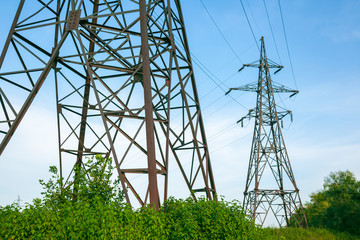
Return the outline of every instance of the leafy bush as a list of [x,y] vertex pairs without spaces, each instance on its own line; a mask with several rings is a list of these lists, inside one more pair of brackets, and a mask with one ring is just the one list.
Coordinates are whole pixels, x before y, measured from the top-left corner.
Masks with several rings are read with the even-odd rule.
[[249,220],[236,200],[230,203],[223,200],[217,201],[209,201],[205,199],[200,199],[196,202],[190,198],[183,200],[178,200],[171,198],[164,204],[165,216],[167,220],[169,234],[170,232],[169,239],[265,239],[269,238],[264,233],[261,228],[256,226],[253,222]]
[[63,184],[63,179],[60,178],[57,168],[54,166],[50,166],[49,172],[53,174],[51,178],[46,182],[43,180],[39,180],[40,184],[43,186],[44,192],[40,193],[43,195],[43,200],[47,205],[57,207],[57,204],[67,202],[72,202],[77,201],[91,203],[94,201],[106,204],[113,202],[120,204],[123,202],[124,198],[123,194],[119,186],[119,179],[112,180],[112,175],[114,168],[111,164],[112,162],[111,158],[103,158],[102,155],[87,159],[82,165],[82,167],[75,166],[74,169],[76,181],[69,181],[64,188]]
[[59,204],[58,209],[50,209],[42,202],[35,202],[22,210],[14,205],[1,208],[0,213],[0,238],[7,239],[275,239],[247,219],[237,204],[227,203],[223,201],[215,202],[202,199],[196,202],[190,199],[182,200],[176,200],[172,198],[164,204],[163,208],[158,212],[148,206],[135,211],[127,205],[119,206],[115,204],[84,204],[80,202]]
[[0,207],[0,239],[277,239],[279,238],[263,230],[247,218],[239,204],[235,201],[230,203],[223,200],[215,201],[209,201],[203,198],[196,201],[190,198],[185,200],[169,198],[158,211],[148,206],[135,210],[125,203],[123,196],[118,185],[118,180],[112,181],[112,173],[111,160],[98,157],[89,159],[85,164],[86,172],[82,169],[76,169],[78,182],[75,192],[70,187],[73,183],[64,188],[58,175],[56,167],[50,167],[50,171],[53,175],[48,182],[40,181],[43,186],[44,190],[42,199],[34,199],[31,204],[26,204],[25,208],[21,209],[15,204],[8,206]]
[[[201,198],[196,201],[190,198],[183,200],[170,197],[157,212],[148,205],[139,209],[134,209],[124,202],[124,198],[119,186],[119,180],[112,180],[112,172],[111,159],[106,159],[99,156],[87,160],[83,168],[75,169],[77,176],[77,185],[70,181],[64,188],[56,167],[50,167],[52,177],[47,182],[39,180],[44,189],[41,199],[34,199],[31,204],[26,204],[23,209],[14,204],[0,208],[0,239],[248,239],[280,239],[284,240],[311,239],[337,240],[342,239],[354,240],[359,238],[348,233],[335,233],[325,229],[318,228],[302,229],[289,227],[277,229],[266,228],[262,229],[247,217],[237,201],[227,202],[222,199],[218,201],[211,201]],[[333,173],[326,179],[323,190],[311,195],[311,202],[306,204],[306,210],[310,225],[337,229],[333,226],[341,226],[350,232],[359,221],[359,184],[350,172]],[[353,220],[353,225],[349,225],[349,220]]]

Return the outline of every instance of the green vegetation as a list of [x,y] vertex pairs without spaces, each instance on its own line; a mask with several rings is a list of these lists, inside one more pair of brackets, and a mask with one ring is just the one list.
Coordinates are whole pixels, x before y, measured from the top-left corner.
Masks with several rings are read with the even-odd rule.
[[360,236],[360,230],[359,226],[360,220],[360,181],[357,181],[354,174],[349,171],[341,171],[337,172],[332,172],[329,176],[325,178],[323,189],[310,195],[311,201],[305,204],[305,212],[310,226],[315,227],[325,228],[342,232],[346,232]]
[[[50,171],[53,175],[48,182],[40,180],[44,190],[41,199],[34,199],[32,203],[21,209],[15,204],[8,206],[0,207],[0,239],[249,239],[325,239],[329,240],[346,239],[352,240],[360,238],[346,233],[336,233],[323,229],[312,228],[308,229],[286,228],[277,229],[267,228],[262,229],[254,224],[245,214],[237,201],[227,202],[223,200],[215,201],[208,201],[203,198],[195,202],[191,199],[181,200],[170,198],[163,204],[158,212],[149,206],[137,210],[132,208],[124,202],[124,198],[119,186],[119,180],[112,180],[113,167],[111,165],[111,159],[105,159],[101,157],[97,157],[88,160],[84,165],[87,170],[75,169],[78,181],[74,195],[74,186],[71,182],[64,188],[58,174],[56,167],[50,167]],[[328,180],[325,186],[332,186],[332,180]],[[307,211],[309,211],[310,202],[307,206]],[[333,206],[331,201],[327,206]],[[312,222],[315,215],[311,215]]]
[[280,239],[293,240],[359,240],[360,238],[359,236],[352,235],[348,233],[339,232],[331,231],[327,229],[317,228],[312,228],[307,229],[291,227],[288,227],[284,228],[270,229],[268,228],[263,231],[267,231],[267,235],[279,236],[283,237]]
[[50,171],[53,175],[48,182],[40,181],[43,186],[44,190],[42,199],[35,199],[32,204],[27,204],[23,210],[16,205],[12,205],[0,208],[0,239],[144,239],[274,239],[248,219],[239,205],[236,201],[229,203],[222,200],[217,202],[200,199],[196,202],[192,199],[178,200],[171,198],[164,204],[158,212],[149,206],[136,210],[124,203],[118,180],[112,181],[111,175],[112,171],[111,160],[99,157],[89,159],[85,166],[87,173],[81,169],[76,169],[78,184],[76,197],[70,187],[62,188],[56,167],[50,167]]

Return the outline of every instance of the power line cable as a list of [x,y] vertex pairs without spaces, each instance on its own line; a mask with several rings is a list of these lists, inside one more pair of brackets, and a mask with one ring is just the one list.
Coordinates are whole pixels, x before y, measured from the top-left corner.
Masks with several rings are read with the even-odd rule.
[[244,6],[242,0],[239,0],[240,2],[245,15],[249,26],[253,36],[255,42],[260,53],[260,48],[258,44],[258,41],[257,41],[252,27],[247,14]]
[[257,31],[261,33],[262,32],[261,29],[257,23],[256,18],[255,18],[252,10],[251,5],[250,5],[248,0],[246,0],[247,5],[250,12],[250,14],[252,18],[255,25],[255,28],[253,28],[259,30]]
[[296,90],[298,90],[297,83],[295,77],[294,71],[292,63],[292,60],[290,54],[289,47],[288,43],[287,36],[286,32],[285,27],[283,16],[280,0],[278,0],[278,1],[280,12],[282,22],[283,30],[285,38],[286,45],[289,59],[291,68],[292,74],[294,81]]
[[[216,86],[217,86],[225,93],[228,91],[226,90],[218,83],[216,82],[218,81],[224,86],[228,89],[229,87],[227,86],[222,82],[213,74],[211,72],[209,69],[207,69],[205,65],[203,65],[190,51],[190,53],[192,56],[193,62],[208,76],[210,80],[216,84]],[[247,108],[242,104],[230,95],[229,96],[230,98],[244,108],[248,110],[248,108]],[[212,78],[211,74],[212,75],[214,76]],[[217,81],[215,80],[216,78],[217,80]]]
[[208,15],[211,19],[215,26],[219,32],[223,39],[234,54],[240,62],[241,63],[243,64],[243,62],[240,58],[239,56],[232,47],[226,38],[221,30],[212,16],[206,7],[202,0],[200,0],[200,1],[202,5],[206,11]]
[[232,58],[225,62],[226,61],[222,62],[223,64],[219,66],[216,66],[218,67],[214,70],[213,71],[214,74],[216,74],[222,70],[226,67],[233,62],[234,62],[235,58],[236,60],[237,58],[236,56]]
[[230,145],[243,139],[253,134],[251,133],[253,132],[251,132],[247,134],[228,143],[212,151],[212,153],[216,152]]
[[[221,84],[227,88],[230,88],[223,83],[227,81],[233,77],[237,74],[237,72],[233,74],[222,82],[202,63],[190,50],[190,56],[191,54],[194,63],[199,67],[201,71],[203,71],[208,78],[213,82],[214,82],[217,87],[221,89],[226,94],[226,90],[220,85]],[[241,62],[242,62],[238,55],[236,53],[228,42],[218,26],[206,8],[202,0],[200,0],[205,9],[220,33],[230,48],[239,60]],[[248,109],[234,98],[233,97],[229,95],[230,98],[241,106],[247,110],[249,110]],[[219,100],[222,96],[209,104],[206,108],[212,105]],[[224,134],[224,130],[222,130],[218,132],[214,135],[220,135]],[[180,41],[177,38],[177,36],[175,36],[175,42],[176,40]],[[258,43],[255,41],[256,44],[259,50],[259,48]],[[249,48],[244,51],[245,52],[251,48],[252,46],[249,47]],[[181,48],[184,50],[183,46],[180,44]],[[209,92],[211,92],[217,88],[214,88],[214,89]],[[231,129],[233,128],[233,124],[230,128]],[[219,84],[217,81],[221,82]],[[209,93],[205,94],[208,95]],[[211,113],[212,114],[215,112]]]
[[[215,85],[219,87],[224,93],[228,92],[220,86],[217,82],[218,81],[228,89],[229,87],[227,86],[219,79],[198,59],[196,57],[191,51],[189,51],[193,61],[200,69],[202,71],[206,74],[211,81],[215,83]],[[229,97],[234,100],[237,103],[244,108],[248,110],[247,108],[238,101],[231,96]],[[182,42],[183,41],[176,36],[175,36],[174,40],[175,42],[178,41]],[[180,46],[185,52],[184,46],[181,43]],[[213,79],[210,75],[211,74],[215,79],[216,77],[217,81]],[[202,64],[202,68],[201,66]],[[156,14],[155,15],[156,17]]]
[[202,108],[202,112],[203,111],[208,108],[212,105],[217,102],[222,98],[223,98],[223,95],[220,96],[212,102],[206,106]]
[[[206,97],[215,90],[218,88],[216,87],[214,88],[202,96],[200,97],[204,99]],[[238,72],[237,70],[236,72],[227,78],[223,81],[225,83],[226,82],[235,76]]]
[[[233,78],[237,73],[238,75],[238,71],[237,71],[231,75],[224,80],[223,81],[224,84],[226,82]],[[204,98],[206,97],[215,90],[218,88],[216,87],[206,93],[199,98]],[[254,47],[255,44],[251,44],[250,46],[240,53],[240,55],[244,54],[246,52],[253,47]],[[228,65],[227,63],[225,66]],[[219,68],[221,69],[224,67]]]
[[207,138],[210,143],[213,139],[215,139],[219,136],[231,130],[236,126],[238,125],[235,123],[231,124],[230,126],[228,126],[212,135]]
[[272,35],[273,40],[275,45],[276,50],[280,63],[281,65],[282,63],[281,58],[279,52],[276,41],[275,39],[273,30],[269,16],[267,8],[265,1],[266,0],[263,0],[263,3],[265,8],[268,21],[269,25]]
[[[208,114],[205,115],[208,117],[212,115],[220,110],[224,108],[224,106],[228,105],[232,100],[230,99],[231,100],[227,102],[219,107],[215,110]],[[244,94],[246,93],[244,93],[239,96],[237,97],[239,98]]]

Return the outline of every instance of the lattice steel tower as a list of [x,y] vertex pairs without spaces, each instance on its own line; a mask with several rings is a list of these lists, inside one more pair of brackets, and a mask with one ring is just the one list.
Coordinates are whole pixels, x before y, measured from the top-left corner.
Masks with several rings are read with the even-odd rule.
[[74,179],[74,165],[83,166],[84,156],[102,155],[113,159],[128,203],[143,205],[150,202],[156,206],[168,196],[169,159],[174,161],[173,169],[177,168],[192,196],[196,199],[196,193],[202,192],[210,199],[214,199],[216,192],[192,65],[181,8],[179,0],[49,0],[45,1],[21,0],[0,58],[0,129],[1,137],[0,154],[2,153],[31,104],[46,79],[54,82],[57,116],[60,171],[65,186]]
[[246,67],[253,67],[259,69],[259,74],[258,81],[238,88],[231,88],[227,93],[233,90],[249,91],[257,93],[257,102],[256,109],[250,109],[248,114],[237,122],[243,125],[243,121],[247,118],[255,118],[255,124],[251,151],[243,204],[244,210],[254,218],[257,223],[263,225],[268,216],[269,212],[275,216],[277,222],[280,226],[285,225],[294,224],[298,226],[307,226],[307,222],[299,195],[299,190],[296,184],[280,127],[284,116],[291,115],[291,111],[276,111],[280,107],[275,104],[274,93],[291,93],[290,97],[298,93],[298,91],[289,89],[282,85],[272,82],[270,74],[270,68],[276,68],[275,74],[284,67],[279,65],[267,58],[263,37],[261,37],[261,45],[260,60],[250,64],[244,64],[239,71]]

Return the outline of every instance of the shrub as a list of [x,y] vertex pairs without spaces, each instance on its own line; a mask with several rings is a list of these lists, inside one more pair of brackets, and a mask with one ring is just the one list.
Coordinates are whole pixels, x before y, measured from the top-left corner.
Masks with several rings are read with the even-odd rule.
[[112,181],[112,173],[111,160],[98,156],[85,162],[86,172],[82,169],[75,169],[78,174],[78,185],[75,191],[69,187],[74,183],[64,188],[58,174],[56,167],[50,167],[50,171],[53,175],[48,182],[40,181],[44,189],[41,199],[35,199],[21,210],[16,204],[0,207],[0,239],[249,239],[279,239],[275,236],[263,230],[247,217],[237,201],[227,202],[222,199],[218,201],[211,201],[201,198],[196,201],[190,198],[183,200],[170,197],[157,212],[148,205],[139,209],[134,209],[125,203],[122,193],[118,185],[118,180]]

